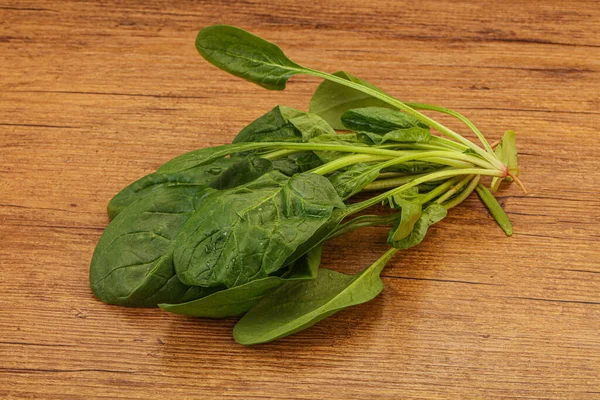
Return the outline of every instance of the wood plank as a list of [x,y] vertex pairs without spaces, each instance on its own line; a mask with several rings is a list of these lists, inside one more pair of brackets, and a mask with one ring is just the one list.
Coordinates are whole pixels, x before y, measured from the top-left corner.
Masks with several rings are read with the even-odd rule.
[[[592,399],[600,397],[600,225],[598,191],[600,163],[595,144],[600,117],[600,9],[595,1],[499,2],[466,1],[310,1],[237,2],[176,0],[167,2],[4,0],[0,5],[0,310],[0,398],[87,399],[210,398],[271,399],[452,399]],[[121,188],[184,151],[229,142],[244,125],[279,103],[305,109],[318,80],[304,76],[293,78],[284,92],[269,92],[220,72],[199,58],[192,43],[199,28],[214,23],[236,24],[279,44],[297,63],[329,71],[343,69],[368,80],[401,99],[445,105],[467,114],[491,140],[511,128],[517,132],[522,178],[531,192],[525,196],[515,187],[503,187],[499,198],[516,227],[514,237],[506,238],[476,197],[469,199],[433,230],[422,244],[398,255],[384,271],[385,292],[372,302],[346,310],[298,334],[267,345],[245,348],[235,343],[230,335],[235,319],[217,321],[186,318],[151,309],[130,309],[103,304],[92,296],[88,282],[89,260],[108,219],[105,204]],[[323,265],[345,272],[358,271],[384,251],[386,230],[373,227],[327,243]],[[448,118],[439,118],[458,130],[463,128]]]

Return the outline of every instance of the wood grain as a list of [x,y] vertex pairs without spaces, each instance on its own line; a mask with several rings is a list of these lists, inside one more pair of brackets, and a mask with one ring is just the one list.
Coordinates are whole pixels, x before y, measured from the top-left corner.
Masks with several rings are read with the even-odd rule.
[[[598,198],[600,159],[595,145],[600,124],[600,9],[596,1],[419,1],[221,1],[46,1],[4,0],[0,1],[0,377],[0,399],[189,399],[193,398],[286,399],[600,399],[600,202]],[[384,271],[385,291],[373,302],[347,310],[301,333],[271,344],[245,349],[230,338],[234,320],[214,321],[179,317],[158,310],[117,308],[95,300],[88,286],[88,265],[95,245],[107,223],[106,203],[118,190],[170,158],[192,149],[229,142],[243,126],[278,103],[305,109],[318,80],[304,77],[293,78],[285,92],[269,92],[225,74],[203,61],[194,51],[194,38],[200,27],[216,23],[237,24],[281,45],[294,61],[327,71],[343,69],[383,87],[401,99],[445,105],[466,113],[491,140],[510,128],[517,131],[522,177],[531,193],[525,197],[516,187],[504,187],[499,197],[515,225],[515,236],[506,239],[476,197],[461,205],[418,246],[397,256]],[[332,241],[325,250],[325,265],[344,271],[356,271],[385,251],[385,230],[369,229]]]

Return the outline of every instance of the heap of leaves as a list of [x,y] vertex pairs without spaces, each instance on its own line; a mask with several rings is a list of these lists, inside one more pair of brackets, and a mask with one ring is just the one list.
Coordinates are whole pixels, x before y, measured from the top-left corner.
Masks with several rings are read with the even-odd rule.
[[[112,220],[101,237],[91,262],[90,281],[95,296],[108,303],[136,307],[158,307],[171,312],[189,316],[218,318],[243,315],[232,332],[238,342],[247,345],[267,342],[298,332],[344,308],[369,301],[384,289],[379,273],[396,252],[420,244],[431,225],[443,219],[450,210],[476,191],[509,236],[513,229],[491,192],[479,182],[481,176],[492,176],[491,188],[494,192],[502,180],[518,180],[514,134],[509,130],[494,151],[478,129],[461,114],[438,106],[401,102],[374,86],[345,72],[330,74],[300,66],[287,58],[279,47],[236,27],[212,25],[199,32],[195,46],[206,60],[225,71],[272,90],[283,90],[291,75],[306,74],[324,79],[310,101],[310,113],[279,105],[244,128],[230,144],[192,151],[167,162],[156,171],[129,185],[111,200],[107,209]],[[352,276],[320,267],[321,251],[324,241],[364,226],[390,226],[388,241],[390,249],[373,264]],[[452,115],[465,124],[481,141],[483,148],[418,111],[425,110]],[[385,215],[371,215],[363,211],[382,202],[392,211]],[[361,194],[362,202],[348,201],[359,192],[377,193],[370,197]]]

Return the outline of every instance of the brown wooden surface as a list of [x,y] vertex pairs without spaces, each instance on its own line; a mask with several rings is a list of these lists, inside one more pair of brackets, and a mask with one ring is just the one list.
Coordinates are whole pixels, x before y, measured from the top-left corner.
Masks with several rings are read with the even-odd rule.
[[[84,2],[0,0],[0,397],[57,399],[142,398],[456,399],[479,398],[600,399],[600,225],[598,129],[600,125],[600,9],[597,2],[344,1],[206,1]],[[202,60],[193,47],[198,29],[216,22],[238,25],[278,43],[295,62],[330,71],[343,69],[377,84],[401,99],[445,105],[466,113],[492,141],[510,127],[517,132],[523,179],[531,193],[526,197],[515,187],[504,187],[499,197],[515,225],[514,237],[506,238],[476,198],[469,199],[434,229],[423,244],[396,257],[384,272],[386,289],[375,301],[342,312],[297,335],[266,345],[245,349],[230,337],[234,320],[215,321],[186,318],[151,309],[130,309],[103,304],[94,298],[88,286],[88,268],[93,249],[107,223],[106,203],[117,191],[174,156],[196,148],[226,143],[246,124],[279,103],[304,109],[318,81],[307,77],[293,78],[285,92],[268,92],[217,70]],[[384,229],[369,229],[327,245],[324,265],[345,271],[357,271],[386,250]]]

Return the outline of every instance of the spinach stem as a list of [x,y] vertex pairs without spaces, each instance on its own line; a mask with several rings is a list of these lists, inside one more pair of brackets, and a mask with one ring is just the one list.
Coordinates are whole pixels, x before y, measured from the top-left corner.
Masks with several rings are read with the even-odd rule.
[[500,177],[504,175],[504,171],[474,168],[469,168],[467,169],[451,170],[434,172],[405,184],[401,186],[385,192],[362,202],[353,204],[346,208],[345,215],[347,216],[375,205],[385,200],[389,197],[426,182],[438,180],[444,178],[448,178],[461,175],[477,175],[496,176]]
[[488,152],[488,153],[495,154],[492,147],[484,136],[480,131],[470,120],[460,113],[453,110],[447,108],[434,105],[419,103],[409,102],[405,102],[406,105],[413,108],[417,110],[428,110],[435,111],[447,114],[452,116],[456,118],[462,122],[474,132]]
[[453,185],[460,180],[460,177],[456,177],[449,179],[432,190],[422,195],[419,200],[421,204],[425,204],[437,197],[449,189]]
[[[444,150],[442,151],[426,151],[412,152],[409,154],[391,159],[379,164],[374,168],[381,170],[388,167],[406,162],[434,158],[438,158],[438,162],[443,163],[445,159],[464,161],[477,166],[495,171],[495,167],[485,160],[466,154],[453,151]],[[333,161],[311,171],[317,174],[324,175],[346,166],[356,163],[354,160],[353,156],[347,156]]]
[[474,177],[473,175],[468,175],[463,178],[457,182],[448,190],[442,195],[438,198],[436,199],[435,203],[440,204],[444,203],[445,201],[449,199],[458,192],[470,182]]
[[376,226],[381,226],[390,225],[396,222],[401,216],[401,212],[388,215],[365,215],[359,216],[338,226],[325,240],[329,240],[355,230],[363,227]]
[[470,182],[465,189],[452,199],[442,204],[447,210],[448,210],[458,205],[464,201],[475,189],[478,185],[480,180],[480,176],[476,175]]
[[487,160],[498,169],[505,171],[507,167],[493,154],[489,153],[469,140],[465,138],[456,132],[398,100],[384,93],[365,86],[324,72],[303,67],[305,73],[324,79],[346,86],[370,95],[376,98],[396,107],[407,114],[412,116],[429,126],[467,146]]

